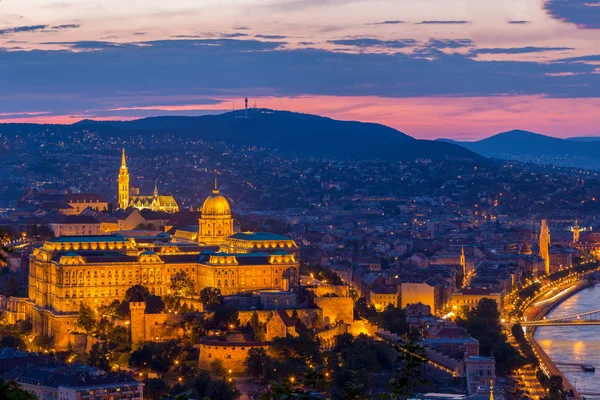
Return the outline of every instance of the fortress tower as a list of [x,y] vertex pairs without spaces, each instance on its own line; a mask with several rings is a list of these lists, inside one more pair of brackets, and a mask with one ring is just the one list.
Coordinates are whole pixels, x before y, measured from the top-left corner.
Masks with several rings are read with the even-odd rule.
[[134,346],[139,343],[145,341],[145,319],[146,301],[131,301],[129,304],[131,316],[130,324],[131,330],[131,340]]

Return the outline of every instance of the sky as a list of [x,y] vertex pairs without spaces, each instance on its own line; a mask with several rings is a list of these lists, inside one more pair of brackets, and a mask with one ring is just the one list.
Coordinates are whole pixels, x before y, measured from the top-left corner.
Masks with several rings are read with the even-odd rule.
[[417,138],[448,138],[472,140],[512,129],[523,129],[559,137],[600,135],[600,0],[124,0],[0,0],[0,122],[72,123],[81,119],[120,120],[159,115],[200,115],[242,108],[244,96],[255,106],[319,114],[339,119],[384,123]]

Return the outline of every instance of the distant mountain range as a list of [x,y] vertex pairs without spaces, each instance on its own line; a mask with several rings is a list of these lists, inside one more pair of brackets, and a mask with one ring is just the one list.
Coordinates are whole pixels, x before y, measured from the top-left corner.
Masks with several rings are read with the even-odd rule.
[[550,164],[560,166],[594,168],[600,168],[600,137],[577,137],[566,139],[562,139],[522,130],[514,130],[507,132],[501,133],[482,140],[470,142],[461,142],[448,139],[437,139],[441,141],[459,145],[486,157],[513,160],[528,161],[543,164]]
[[[308,156],[353,159],[415,160],[419,158],[430,159],[437,161],[450,159],[483,162],[485,158],[468,149],[458,145],[441,141],[419,140],[384,125],[369,123],[341,121],[314,115],[264,109],[249,109],[247,119],[243,110],[214,115],[191,117],[175,116],[155,117],[123,122],[83,120],[75,124],[60,127],[62,133],[79,132],[83,129],[95,132],[101,136],[127,137],[142,134],[168,134],[211,141],[219,141],[228,142],[234,145],[248,145],[275,149],[282,154],[300,157]],[[28,130],[43,129],[44,125],[24,124],[0,124],[0,134]]]

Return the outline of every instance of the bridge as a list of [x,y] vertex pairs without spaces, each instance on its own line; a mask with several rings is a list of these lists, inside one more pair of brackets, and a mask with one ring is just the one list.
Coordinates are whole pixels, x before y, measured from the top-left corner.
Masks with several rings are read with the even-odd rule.
[[525,327],[557,326],[581,326],[600,325],[600,309],[598,309],[582,313],[553,318],[544,318],[540,320],[535,320],[522,322],[521,325]]

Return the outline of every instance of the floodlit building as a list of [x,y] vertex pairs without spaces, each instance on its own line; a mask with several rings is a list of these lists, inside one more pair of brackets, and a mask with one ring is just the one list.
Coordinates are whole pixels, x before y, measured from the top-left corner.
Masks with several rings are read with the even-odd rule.
[[125,151],[123,148],[122,155],[122,161],[118,177],[118,204],[120,208],[124,210],[131,207],[138,209],[138,210],[149,209],[153,211],[162,211],[174,213],[179,211],[179,206],[173,196],[169,195],[159,195],[158,186],[155,182],[155,186],[153,195],[142,195],[132,193],[130,186],[130,177],[128,168],[126,164],[126,158]]

